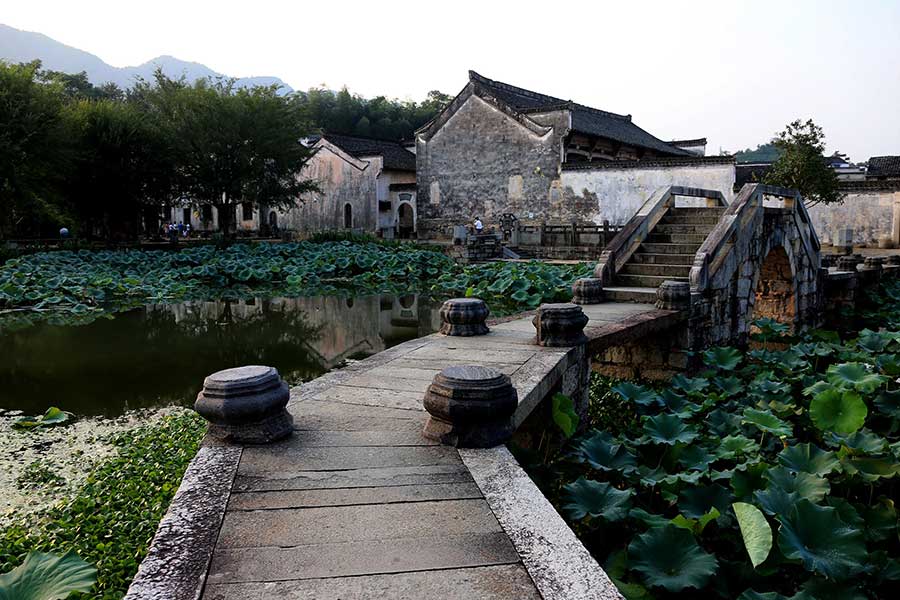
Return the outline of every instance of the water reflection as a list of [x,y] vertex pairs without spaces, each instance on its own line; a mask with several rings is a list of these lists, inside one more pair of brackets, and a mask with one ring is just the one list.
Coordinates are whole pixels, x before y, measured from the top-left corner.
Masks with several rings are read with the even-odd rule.
[[424,297],[376,295],[364,297],[263,298],[229,301],[224,300],[148,306],[84,325],[71,327],[43,324],[0,334],[0,407],[37,413],[52,405],[80,414],[115,415],[133,408],[192,402],[206,374],[228,367],[255,363],[275,366],[290,383],[310,380],[350,359],[366,357],[396,344],[434,331],[440,326],[439,305]]

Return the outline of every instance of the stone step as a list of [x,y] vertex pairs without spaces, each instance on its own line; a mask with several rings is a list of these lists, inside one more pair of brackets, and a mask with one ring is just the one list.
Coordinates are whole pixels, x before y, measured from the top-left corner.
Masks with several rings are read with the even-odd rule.
[[633,275],[621,274],[617,273],[614,278],[614,284],[618,286],[631,287],[658,288],[663,282],[668,280],[677,281],[689,281],[687,276],[673,276]]
[[666,214],[673,216],[711,216],[720,217],[725,211],[727,207],[680,207],[676,208],[670,208]]
[[647,264],[628,262],[618,274],[625,275],[644,275],[663,276],[688,277],[692,266],[688,264],[687,265],[667,264]]
[[654,304],[656,301],[656,288],[613,286],[604,288],[604,297],[605,301],[643,303]]
[[711,227],[718,223],[720,219],[720,215],[711,215],[707,216],[701,215],[673,215],[670,213],[666,213],[660,220],[660,224],[703,224]]
[[657,233],[655,229],[647,236],[646,241],[650,243],[666,243],[689,244],[695,244],[699,245],[704,242],[708,234],[680,234],[674,233],[670,234],[664,233]]
[[690,253],[680,254],[651,253],[643,252],[639,249],[632,257],[628,263],[651,264],[693,265],[695,255]]
[[652,233],[667,234],[698,234],[707,236],[713,227],[707,224],[659,223],[652,231]]
[[653,254],[695,254],[701,244],[697,243],[693,244],[689,243],[648,243],[646,242],[641,244],[638,251]]

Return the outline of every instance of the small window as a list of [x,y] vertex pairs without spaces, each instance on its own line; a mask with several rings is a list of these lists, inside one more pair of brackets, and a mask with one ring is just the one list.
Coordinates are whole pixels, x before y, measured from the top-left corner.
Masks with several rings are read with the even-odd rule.
[[242,205],[242,220],[248,221],[253,219],[253,208],[252,203],[248,202],[244,202]]
[[191,222],[191,209],[189,208],[184,208],[183,211],[183,223],[188,224]]
[[201,217],[204,222],[211,222],[213,218],[213,211],[212,206],[208,205],[203,205],[201,212]]
[[347,203],[344,207],[344,229],[352,229],[352,208],[351,204]]

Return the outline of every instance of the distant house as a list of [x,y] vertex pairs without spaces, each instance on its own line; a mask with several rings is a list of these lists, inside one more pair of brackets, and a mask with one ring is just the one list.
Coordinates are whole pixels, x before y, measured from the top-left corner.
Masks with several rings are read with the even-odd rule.
[[631,116],[612,113],[496,81],[470,70],[468,84],[438,116],[416,132],[418,226],[421,232],[434,237],[447,235],[452,226],[470,222],[477,215],[493,225],[503,214],[513,214],[522,222],[597,222],[624,223],[657,188],[671,184],[718,189],[730,197],[734,179],[734,162],[732,157],[705,157],[705,140],[697,139],[674,143],[663,141],[635,124]]
[[299,206],[285,211],[270,211],[266,217],[270,225],[303,233],[331,230],[349,230],[380,235],[389,238],[414,236],[416,229],[416,156],[396,141],[327,133],[320,137],[306,140],[316,152],[303,170],[301,177],[314,179],[319,185],[319,191],[305,195]]
[[900,156],[880,156],[876,157],[871,157],[868,162],[868,169],[866,175],[867,180],[881,181],[896,180],[900,180]]

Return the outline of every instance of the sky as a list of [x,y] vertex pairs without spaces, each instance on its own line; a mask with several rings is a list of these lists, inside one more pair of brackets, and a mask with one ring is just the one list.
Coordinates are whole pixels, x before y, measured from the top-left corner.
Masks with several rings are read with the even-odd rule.
[[335,90],[345,85],[355,94],[419,100],[434,88],[455,95],[466,83],[469,68],[488,77],[602,109],[631,115],[637,124],[662,139],[708,138],[708,154],[747,148],[765,142],[795,118],[811,118],[824,128],[829,152],[839,150],[860,161],[875,155],[900,154],[900,0],[660,1],[539,1],[495,2],[488,0],[358,2],[347,0],[316,2],[157,0],[151,2],[6,0],[0,8],[0,23],[45,34],[61,42],[92,53],[116,67],[136,65],[163,54],[198,62],[231,76],[277,75],[297,90],[323,84]]

